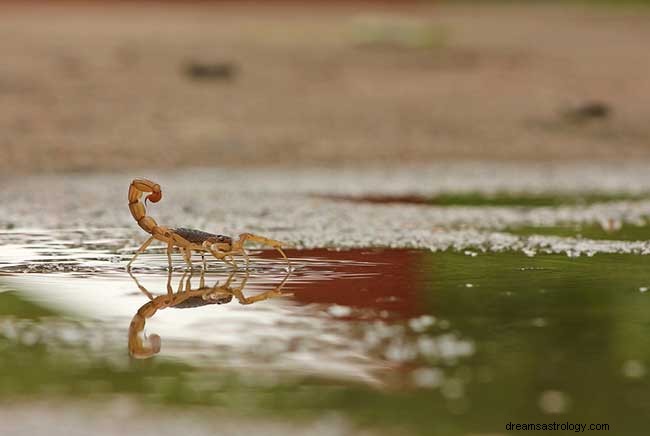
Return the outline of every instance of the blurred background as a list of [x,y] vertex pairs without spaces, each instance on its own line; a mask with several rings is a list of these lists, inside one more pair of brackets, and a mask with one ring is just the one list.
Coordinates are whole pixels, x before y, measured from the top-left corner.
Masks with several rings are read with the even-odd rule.
[[[85,435],[247,434],[495,436],[509,434],[508,422],[596,424],[618,435],[646,435],[650,403],[650,281],[647,257],[650,247],[650,0],[462,1],[296,1],[5,1],[0,6],[0,435]],[[126,189],[135,176],[149,177],[163,186],[164,202],[146,207],[161,225],[190,227],[227,235],[252,232],[291,244],[292,270],[271,251],[252,250],[253,261],[245,293],[254,296],[276,288],[291,271],[284,296],[250,305],[192,303],[151,310],[151,295],[165,296],[172,276],[174,289],[198,289],[179,255],[169,276],[164,246],[155,242],[138,260],[130,277],[124,267],[146,237],[127,209]],[[205,277],[209,287],[223,283],[235,274],[214,259]],[[159,354],[145,361],[134,357],[153,331],[163,340]]]
[[644,158],[650,157],[650,93],[648,44],[650,32],[645,1],[593,1],[561,1],[267,2],[173,1],[3,2],[0,17],[0,51],[4,59],[0,68],[0,140],[2,173],[21,173],[169,168],[192,166],[335,166],[416,163],[448,159],[557,160]]

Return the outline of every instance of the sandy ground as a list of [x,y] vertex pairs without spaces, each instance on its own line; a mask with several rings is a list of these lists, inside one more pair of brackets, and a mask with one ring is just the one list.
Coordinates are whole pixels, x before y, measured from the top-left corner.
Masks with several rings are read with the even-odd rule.
[[[163,6],[155,4],[83,7],[79,2],[73,6],[48,7],[6,7],[0,15],[0,51],[4,59],[0,68],[0,173],[101,170],[195,166],[324,165],[418,162],[452,158],[550,160],[650,158],[650,87],[647,43],[650,39],[650,12],[643,10],[504,5],[494,6],[442,6],[435,4],[401,7],[338,6],[326,9],[316,7],[207,5]],[[612,112],[607,117],[581,120],[562,114],[591,101],[604,102]],[[187,72],[193,63],[224,64],[220,78],[200,78],[201,71]]]
[[[147,212],[163,226],[192,228],[228,235],[251,232],[283,241],[297,248],[366,247],[418,248],[431,250],[464,249],[543,251],[563,253],[650,253],[650,241],[594,241],[572,238],[517,236],[508,232],[511,228],[535,226],[555,226],[563,224],[644,225],[650,215],[650,200],[643,198],[588,204],[532,207],[508,206],[439,206],[422,204],[382,203],[346,201],[332,196],[395,195],[431,195],[448,192],[606,193],[633,194],[650,192],[650,174],[643,162],[541,164],[467,162],[408,167],[343,170],[307,169],[250,169],[244,172],[230,169],[200,169],[152,172],[146,174],[162,185],[163,201],[147,206]],[[124,239],[123,253],[128,256],[142,241],[145,234],[136,224],[127,207],[127,191],[132,175],[101,173],[0,178],[0,228],[17,234],[24,230],[79,230],[81,240]]]

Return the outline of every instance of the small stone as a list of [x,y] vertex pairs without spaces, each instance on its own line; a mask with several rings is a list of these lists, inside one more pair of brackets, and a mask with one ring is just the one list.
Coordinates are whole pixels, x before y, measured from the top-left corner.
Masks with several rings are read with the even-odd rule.
[[545,327],[547,324],[547,320],[541,317],[537,317],[539,318],[534,318],[531,322],[532,325],[536,327]]
[[338,305],[337,306],[336,304],[329,307],[328,312],[331,315],[335,317],[345,317],[350,315],[352,311],[350,307]]
[[646,372],[645,365],[638,360],[628,360],[623,364],[622,371],[625,377],[636,379],[644,378]]
[[410,329],[417,333],[420,333],[424,331],[435,323],[435,317],[427,315],[423,315],[417,318],[413,318],[408,322]]
[[421,368],[414,370],[411,374],[414,383],[417,387],[430,389],[439,387],[443,381],[443,373],[441,369],[435,368]]
[[550,414],[561,414],[566,412],[569,406],[570,401],[567,395],[561,391],[551,390],[547,390],[541,394],[538,402],[539,406],[543,413]]
[[461,380],[457,378],[453,378],[446,381],[445,382],[441,389],[442,395],[448,399],[458,399],[463,397],[465,392],[464,386]]

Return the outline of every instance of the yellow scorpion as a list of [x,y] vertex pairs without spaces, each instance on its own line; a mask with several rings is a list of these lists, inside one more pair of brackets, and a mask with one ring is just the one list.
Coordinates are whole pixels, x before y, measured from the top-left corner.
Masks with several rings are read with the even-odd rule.
[[[138,256],[145,251],[154,239],[167,243],[167,254],[170,272],[172,268],[171,255],[174,247],[179,248],[188,266],[192,268],[191,254],[193,250],[202,254],[203,264],[205,269],[205,253],[210,253],[216,258],[232,265],[237,269],[234,259],[234,255],[242,255],[248,267],[249,258],[244,248],[244,244],[249,241],[272,247],[278,251],[287,262],[288,270],[291,271],[291,263],[282,249],[283,244],[278,241],[249,233],[240,234],[239,238],[235,241],[230,237],[187,228],[170,228],[158,225],[154,219],[146,214],[145,205],[147,201],[155,203],[162,199],[162,191],[159,184],[144,178],[136,178],[131,182],[128,193],[129,209],[140,227],[151,235],[139,248],[127,266],[127,270],[130,271],[131,266]],[[148,193],[144,205],[141,201],[143,193]]]
[[167,308],[192,308],[212,304],[226,304],[231,302],[234,296],[241,304],[246,305],[277,297],[292,296],[292,293],[280,292],[290,274],[290,270],[282,281],[276,288],[248,297],[242,294],[250,273],[245,269],[245,276],[239,286],[231,287],[235,271],[231,272],[225,283],[221,285],[217,282],[214,286],[206,286],[204,275],[206,270],[201,270],[200,283],[198,289],[192,289],[190,281],[192,277],[186,271],[180,279],[177,292],[173,292],[171,286],[171,271],[169,272],[167,284],[167,294],[155,297],[129,272],[139,289],[151,300],[141,306],[133,317],[129,326],[128,343],[129,352],[132,357],[139,359],[145,359],[159,353],[161,349],[161,337],[155,333],[142,336],[147,320],[155,315],[157,311]]

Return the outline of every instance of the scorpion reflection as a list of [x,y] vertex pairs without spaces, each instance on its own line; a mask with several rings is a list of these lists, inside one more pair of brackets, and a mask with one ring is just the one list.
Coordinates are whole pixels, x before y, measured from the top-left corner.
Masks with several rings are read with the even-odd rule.
[[154,297],[137,279],[130,271],[129,274],[143,294],[147,296],[150,301],[140,307],[133,317],[129,327],[128,342],[129,353],[132,357],[140,359],[147,359],[160,352],[161,346],[161,337],[156,334],[144,335],[144,331],[146,320],[154,316],[158,310],[169,308],[193,308],[213,304],[229,304],[235,298],[242,304],[246,305],[281,296],[290,296],[294,294],[281,291],[291,273],[291,269],[289,269],[279,285],[272,289],[253,296],[246,297],[243,292],[249,277],[249,271],[248,266],[243,272],[243,277],[238,286],[234,285],[236,274],[242,270],[232,270],[225,282],[220,285],[218,281],[212,286],[206,286],[205,279],[205,269],[201,269],[199,287],[193,290],[191,284],[192,270],[184,272],[179,282],[177,291],[174,292],[171,283],[172,276],[171,269],[168,273],[167,284],[167,293]]

